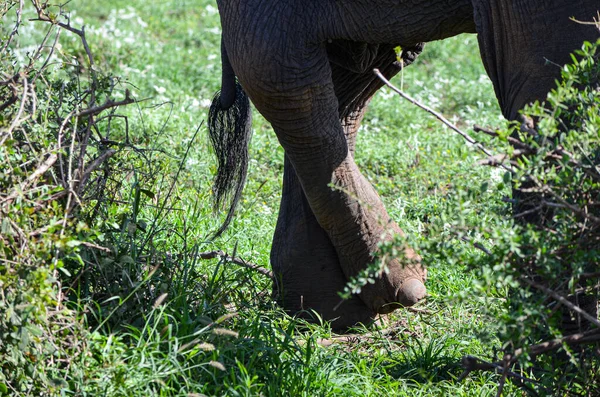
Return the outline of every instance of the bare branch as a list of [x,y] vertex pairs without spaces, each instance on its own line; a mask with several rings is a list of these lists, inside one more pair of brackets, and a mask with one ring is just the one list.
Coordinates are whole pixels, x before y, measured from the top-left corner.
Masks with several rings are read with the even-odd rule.
[[52,153],[32,174],[28,176],[26,180],[20,184],[18,188],[16,186],[13,190],[3,201],[2,199],[1,205],[4,206],[11,203],[19,194],[21,192],[36,181],[40,177],[55,163],[58,157],[55,153]]
[[[408,95],[401,90],[390,83],[377,68],[372,71],[389,87],[403,98],[431,114],[452,130],[456,132],[468,142],[473,145],[490,158],[495,156],[490,152],[480,143],[475,140],[466,133],[461,130],[442,115],[436,111],[421,103]],[[503,164],[497,164],[506,170],[511,171],[511,168]]]
[[80,180],[79,185],[80,192],[82,188],[85,187],[91,173],[93,172],[102,164],[116,153],[116,150],[112,149],[108,149],[86,166],[85,170]]
[[457,380],[459,382],[463,380],[473,371],[479,370],[482,371],[493,371],[506,376],[516,379],[519,383],[526,382],[538,383],[537,381],[527,378],[508,370],[509,365],[505,364],[502,360],[498,363],[493,363],[485,361],[474,356],[466,355],[461,360],[461,364],[465,370]]
[[130,96],[130,91],[126,89],[125,95],[125,99],[119,101],[115,101],[109,98],[104,104],[86,109],[80,112],[75,115],[77,117],[82,117],[92,115],[96,115],[107,109],[127,105],[135,102],[135,99]]
[[11,43],[15,35],[17,35],[20,24],[21,26],[22,18],[22,12],[24,4],[24,0],[19,0],[19,6],[16,12],[17,20],[16,19],[15,25],[12,30],[5,42],[1,50],[0,49],[0,54],[4,53],[7,49]]
[[234,256],[230,256],[221,250],[204,252],[197,254],[200,259],[211,259],[220,258],[227,262],[231,262],[258,272],[268,277],[273,280],[276,280],[273,272],[265,268],[255,264],[247,262],[240,258]]
[[522,276],[518,278],[531,286],[542,291],[557,300],[561,304],[573,311],[579,314],[585,318],[591,323],[600,328],[600,321],[591,315],[556,292],[538,283],[527,278],[527,277]]
[[504,377],[509,377],[520,386],[528,387],[527,383],[539,383],[535,380],[527,378],[509,370],[510,366],[516,363],[519,357],[525,353],[529,354],[532,358],[541,354],[553,351],[565,345],[572,346],[597,342],[600,341],[600,328],[588,331],[571,335],[561,338],[522,348],[516,350],[511,354],[506,354],[503,359],[497,362],[488,362],[473,356],[468,355],[463,357],[461,361],[464,371],[458,379],[458,381],[462,381],[473,371],[493,371],[502,375],[497,396],[499,396],[502,390]]
[[586,344],[600,341],[600,329],[594,329],[592,330],[567,336],[538,344],[528,347],[522,348],[515,350],[513,354],[508,356],[511,364],[517,361],[518,357],[527,352],[530,356],[534,357],[547,352],[553,351],[563,346],[563,345],[574,346],[582,344]]

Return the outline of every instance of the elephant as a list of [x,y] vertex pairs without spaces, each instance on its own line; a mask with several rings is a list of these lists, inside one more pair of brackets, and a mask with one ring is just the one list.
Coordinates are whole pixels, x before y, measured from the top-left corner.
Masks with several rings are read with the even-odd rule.
[[[465,33],[477,34],[481,58],[493,85],[503,115],[510,120],[518,120],[520,108],[536,100],[543,100],[560,75],[561,65],[569,62],[571,52],[580,47],[584,40],[595,41],[600,35],[593,26],[576,23],[573,19],[588,21],[597,15],[600,5],[596,0],[302,0],[218,0],[222,29],[222,88],[211,104],[208,129],[219,162],[213,190],[216,208],[228,207],[227,219],[216,235],[223,232],[231,220],[245,181],[250,133],[250,102],[270,122],[285,153],[282,197],[270,258],[276,279],[273,287],[276,298],[286,311],[309,319],[314,312],[340,330],[375,319],[400,307],[413,305],[426,296],[426,271],[418,254],[405,246],[397,258],[387,258],[373,283],[365,285],[358,294],[340,304],[339,291],[373,261],[380,244],[404,233],[390,217],[376,191],[360,172],[354,160],[356,133],[371,98],[383,84],[371,71],[377,67],[388,79],[415,60],[425,43]],[[394,50],[402,47],[401,58]]]

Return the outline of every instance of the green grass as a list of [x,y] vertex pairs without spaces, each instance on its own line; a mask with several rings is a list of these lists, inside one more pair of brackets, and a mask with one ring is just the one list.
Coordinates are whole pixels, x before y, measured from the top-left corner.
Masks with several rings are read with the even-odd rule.
[[[494,337],[495,325],[485,313],[489,305],[503,300],[502,290],[483,295],[476,287],[474,268],[484,262],[483,254],[454,235],[451,224],[457,219],[501,227],[506,209],[496,186],[502,181],[502,173],[476,164],[482,155],[426,113],[383,89],[372,103],[359,134],[356,159],[360,167],[380,193],[392,217],[401,225],[413,246],[424,247],[424,260],[429,270],[429,298],[414,311],[398,310],[384,323],[371,330],[356,330],[363,337],[323,346],[317,341],[333,338],[328,326],[305,325],[287,316],[269,301],[270,283],[263,276],[230,263],[195,258],[194,252],[221,249],[266,268],[280,199],[283,153],[270,126],[256,112],[249,175],[244,197],[231,229],[215,243],[206,240],[220,222],[211,214],[210,185],[214,167],[204,126],[208,104],[220,83],[219,18],[214,2],[205,0],[136,1],[73,1],[68,4],[74,26],[85,24],[88,39],[100,71],[118,77],[116,100],[129,88],[140,103],[118,110],[129,117],[129,136],[133,145],[157,150],[148,154],[160,164],[160,175],[139,175],[122,181],[120,199],[108,207],[106,218],[116,220],[132,216],[152,226],[152,247],[161,254],[165,285],[157,284],[169,294],[162,306],[141,313],[135,310],[135,295],[110,312],[92,310],[95,305],[80,295],[80,301],[92,329],[68,368],[61,368],[52,393],[67,395],[146,396],[150,395],[313,396],[495,396],[498,377],[488,373],[473,374],[462,382],[455,381],[462,371],[459,359],[467,353],[489,359],[499,343]],[[480,62],[475,35],[465,35],[427,45],[417,61],[393,81],[409,94],[431,105],[469,132],[473,124],[497,126],[504,124],[491,85]],[[65,32],[61,38],[62,49],[84,56],[79,40]],[[144,261],[135,255],[136,244],[123,232],[120,247],[136,264]],[[125,125],[117,123],[110,134],[115,139],[124,139]],[[150,192],[139,205],[134,205],[136,188]],[[161,211],[157,203],[170,190],[169,209]],[[470,236],[490,246],[485,235]]]

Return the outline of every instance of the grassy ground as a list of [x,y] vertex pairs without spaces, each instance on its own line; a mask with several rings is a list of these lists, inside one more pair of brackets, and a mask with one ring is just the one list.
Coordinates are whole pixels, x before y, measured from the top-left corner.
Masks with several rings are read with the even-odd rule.
[[[169,0],[160,2],[107,0],[99,2],[75,0],[68,4],[74,26],[85,24],[88,40],[100,70],[118,77],[116,100],[128,89],[142,102],[119,111],[129,116],[129,133],[133,144],[163,151],[158,154],[165,178],[150,178],[142,188],[158,201],[179,171],[170,210],[162,213],[149,203],[136,209],[137,218],[160,229],[151,242],[183,276],[167,288],[170,296],[153,310],[128,317],[133,310],[112,313],[130,326],[111,330],[95,321],[82,355],[70,366],[67,384],[57,383],[56,393],[88,395],[302,395],[495,396],[498,377],[489,373],[474,374],[459,383],[461,357],[468,354],[490,359],[499,342],[494,337],[495,324],[485,314],[490,305],[502,300],[502,291],[480,292],[473,269],[485,261],[480,252],[458,238],[451,226],[460,218],[500,227],[506,209],[496,188],[503,178],[496,170],[476,164],[482,155],[424,112],[383,89],[373,102],[359,134],[356,159],[360,167],[381,194],[393,219],[406,231],[413,246],[421,247],[429,273],[429,298],[414,311],[399,310],[372,330],[356,330],[360,336],[349,340],[335,339],[326,324],[299,326],[269,302],[270,283],[259,274],[219,260],[200,260],[192,253],[220,249],[269,268],[269,253],[280,197],[283,153],[268,123],[255,113],[250,169],[242,205],[229,232],[212,244],[206,239],[219,223],[210,213],[210,182],[214,170],[204,126],[208,105],[220,82],[219,19],[215,3],[209,0]],[[479,59],[476,36],[466,35],[427,45],[420,59],[393,81],[408,93],[440,111],[468,131],[475,124],[497,126],[503,123],[490,82]],[[131,210],[131,197],[124,197],[112,207],[114,217]],[[61,46],[81,52],[78,38],[63,33]],[[124,134],[124,126],[113,126],[113,134]],[[470,236],[487,245],[486,236]]]

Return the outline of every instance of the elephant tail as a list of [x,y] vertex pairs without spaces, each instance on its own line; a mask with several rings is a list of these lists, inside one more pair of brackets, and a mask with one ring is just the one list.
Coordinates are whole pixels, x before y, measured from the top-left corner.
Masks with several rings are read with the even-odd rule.
[[223,223],[212,238],[216,238],[222,234],[232,221],[236,207],[241,197],[246,178],[248,166],[248,147],[251,137],[251,112],[249,99],[236,79],[234,72],[227,56],[225,47],[222,41],[221,45],[222,65],[222,82],[221,89],[214,97],[209,110],[208,123],[209,138],[217,160],[217,173],[213,181],[213,211],[227,210],[227,215]]

